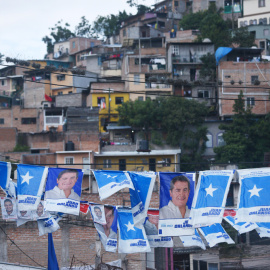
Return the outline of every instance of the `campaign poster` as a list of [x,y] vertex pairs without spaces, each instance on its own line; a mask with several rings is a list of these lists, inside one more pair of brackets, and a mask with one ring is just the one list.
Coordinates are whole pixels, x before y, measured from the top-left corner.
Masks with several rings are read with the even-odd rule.
[[91,205],[90,208],[91,206],[91,211],[94,222],[104,225],[106,224],[105,214],[104,205]]
[[82,187],[83,172],[79,169],[55,168],[49,168],[49,171],[45,189],[45,211],[49,211],[60,212],[68,214],[79,215],[80,207],[81,185]]
[[[117,250],[117,212],[116,207],[112,206],[104,206],[104,208],[106,224],[102,224],[94,222],[95,227],[100,237],[100,239],[102,243],[105,250],[106,251],[112,252],[116,252]],[[92,216],[94,215],[91,209],[91,212]]]
[[159,172],[160,184],[160,201],[158,235],[161,236],[170,236],[193,235],[195,232],[193,226],[189,222],[189,218],[191,206],[194,195],[195,183],[195,173],[167,173]]
[[2,214],[2,218],[8,220],[13,220],[17,219],[17,204],[15,199],[7,197],[1,197],[1,202]]
[[32,215],[34,220],[49,218],[50,214],[49,216],[49,212],[45,211],[44,208],[44,201],[40,201],[40,202],[37,207],[36,211],[32,211]]
[[158,232],[159,214],[159,210],[148,210],[147,215],[147,217],[145,221],[144,226],[147,237],[149,243],[151,248],[158,247],[173,247],[173,238],[169,236],[158,236]]

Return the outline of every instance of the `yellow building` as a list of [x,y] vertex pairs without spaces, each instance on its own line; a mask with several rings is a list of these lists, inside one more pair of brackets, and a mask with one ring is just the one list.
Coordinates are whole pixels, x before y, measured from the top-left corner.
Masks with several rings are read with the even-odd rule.
[[119,119],[117,109],[123,103],[129,101],[129,93],[124,91],[124,83],[114,82],[96,82],[91,84],[91,107],[99,107],[99,132],[103,132],[107,131],[104,128],[110,123],[117,123]]

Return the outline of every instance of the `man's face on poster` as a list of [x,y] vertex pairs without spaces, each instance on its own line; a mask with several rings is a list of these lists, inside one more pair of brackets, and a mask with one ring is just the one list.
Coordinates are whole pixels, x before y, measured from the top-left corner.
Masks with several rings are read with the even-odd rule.
[[27,213],[27,211],[20,211],[20,214],[22,217],[26,215]]
[[37,208],[37,212],[38,216],[41,216],[43,214],[43,210],[44,208],[42,204],[40,203],[39,203]]
[[107,209],[105,206],[105,212],[106,224],[107,228],[110,228],[112,225],[114,218],[113,210],[111,209]]
[[174,187],[171,191],[170,189],[170,195],[172,199],[172,201],[175,206],[182,207],[186,206],[186,202],[187,203],[190,191],[188,185],[188,183],[184,181],[177,181],[176,183],[175,181]]
[[159,218],[159,216],[157,215],[148,215],[149,222],[153,224],[158,228]]
[[10,215],[13,211],[13,205],[11,201],[5,201],[4,204],[4,206],[8,215]]
[[94,208],[94,211],[97,217],[100,218],[102,217],[102,212],[100,208]]
[[77,181],[77,176],[76,172],[66,172],[58,179],[57,180],[58,188],[64,191],[67,190],[71,190]]

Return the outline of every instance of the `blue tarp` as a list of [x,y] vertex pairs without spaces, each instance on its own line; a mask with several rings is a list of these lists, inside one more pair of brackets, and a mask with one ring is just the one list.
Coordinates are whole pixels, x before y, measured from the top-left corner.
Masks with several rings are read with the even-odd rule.
[[218,65],[220,60],[226,55],[232,51],[232,48],[226,47],[219,47],[216,51],[215,55],[216,61],[216,65]]

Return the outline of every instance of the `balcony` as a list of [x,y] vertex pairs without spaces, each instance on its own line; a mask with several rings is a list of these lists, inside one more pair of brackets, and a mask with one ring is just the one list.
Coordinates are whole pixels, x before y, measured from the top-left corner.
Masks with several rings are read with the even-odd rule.
[[181,55],[181,56],[179,55],[175,56],[177,55],[172,55],[172,63],[175,64],[200,64],[201,62],[200,57],[202,56],[197,56],[183,55],[185,56]]

